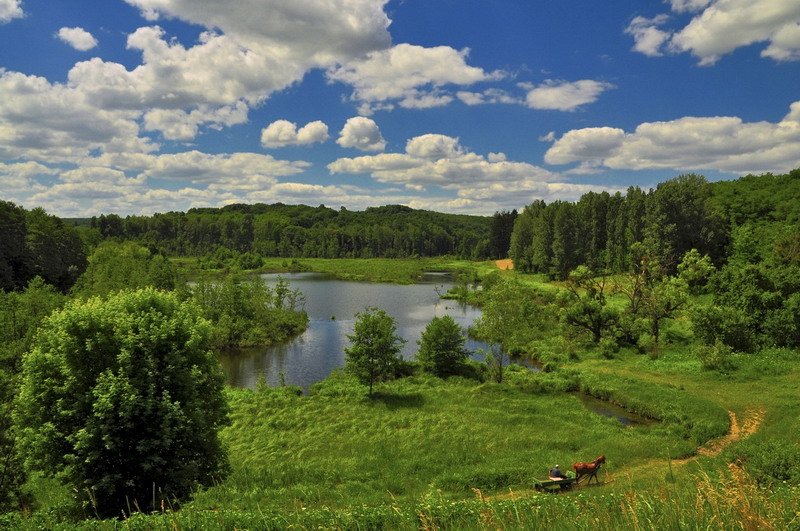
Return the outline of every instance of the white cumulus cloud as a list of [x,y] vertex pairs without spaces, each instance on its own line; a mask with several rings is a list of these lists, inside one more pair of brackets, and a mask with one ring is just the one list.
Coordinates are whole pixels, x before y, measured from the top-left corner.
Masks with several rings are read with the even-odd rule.
[[658,56],[663,55],[662,46],[669,40],[670,36],[669,32],[658,29],[658,26],[663,25],[669,19],[668,15],[661,14],[653,18],[647,18],[638,16],[633,19],[626,30],[627,33],[633,36],[635,43],[634,50],[649,56]]
[[160,15],[177,18],[203,26],[212,31],[219,30],[237,43],[263,56],[291,63],[303,70],[313,67],[323,67],[357,57],[371,51],[388,48],[392,42],[387,29],[390,21],[382,9],[387,0],[240,0],[234,2],[222,2],[218,0],[124,0],[139,9],[148,20],[154,20]]
[[87,51],[97,46],[98,42],[92,34],[80,27],[61,27],[56,36],[61,40],[77,50],[82,51]]
[[620,129],[608,127],[587,128],[569,131],[554,143],[545,155],[545,162],[552,164],[565,164],[575,162],[588,163],[614,169],[642,170],[647,169],[710,170],[733,173],[784,172],[800,165],[800,101],[791,105],[790,111],[778,124],[764,121],[748,123],[737,117],[728,116],[714,117],[686,117],[670,121],[641,123],[631,134]]
[[528,107],[535,109],[573,111],[583,105],[595,102],[604,91],[613,88],[613,84],[592,80],[582,80],[573,82],[549,80],[542,84],[530,89],[527,94],[526,100]]
[[670,0],[673,13],[692,13],[693,17],[684,27],[664,30],[657,28],[667,22],[665,14],[650,19],[635,17],[625,31],[634,37],[636,43],[634,49],[651,56],[659,55],[666,49],[673,53],[687,52],[697,57],[701,65],[713,65],[723,56],[739,48],[757,43],[768,43],[761,55],[779,61],[800,60],[800,3],[795,0]]
[[11,160],[24,158],[41,162],[56,162],[73,161],[85,156],[91,151],[116,152],[121,151],[139,153],[154,151],[157,147],[149,139],[141,137],[136,119],[140,116],[139,112],[123,110],[107,110],[99,107],[81,91],[67,85],[50,83],[46,78],[13,72],[7,72],[0,69],[0,159]]
[[0,0],[0,24],[10,22],[12,19],[24,17],[24,13],[21,7],[21,0]]
[[348,119],[341,132],[337,142],[341,147],[358,149],[362,151],[381,151],[386,148],[386,143],[376,122],[370,118],[358,116]]
[[459,189],[469,186],[488,186],[488,182],[542,182],[557,179],[555,174],[531,164],[507,161],[504,157],[493,155],[489,158],[466,151],[457,138],[436,134],[426,134],[409,139],[404,153],[389,153],[351,158],[340,158],[328,165],[328,169],[333,173],[369,174],[379,182],[403,185],[409,188],[418,190],[425,186],[434,185],[447,189]]
[[321,142],[325,142],[329,137],[328,126],[321,121],[313,121],[298,129],[297,124],[284,120],[277,120],[262,130],[261,139],[262,146],[270,148],[276,148],[294,145],[306,145]]
[[459,51],[446,45],[429,48],[403,43],[386,50],[370,52],[365,59],[353,60],[328,71],[328,79],[350,85],[354,88],[353,99],[371,105],[392,105],[394,101],[404,108],[421,108],[445,105],[453,101],[453,96],[442,91],[447,84],[467,86],[478,82],[497,78],[499,74],[486,72],[481,68],[470,66],[465,62],[469,49]]

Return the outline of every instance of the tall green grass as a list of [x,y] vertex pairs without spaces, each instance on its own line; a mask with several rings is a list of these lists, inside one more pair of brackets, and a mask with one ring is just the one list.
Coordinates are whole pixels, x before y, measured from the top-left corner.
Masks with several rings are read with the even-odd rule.
[[591,460],[604,453],[611,467],[623,462],[629,465],[663,456],[660,448],[681,448],[687,444],[683,430],[652,428],[627,428],[617,421],[589,412],[576,397],[560,392],[569,386],[551,374],[531,375],[542,380],[540,385],[500,385],[460,379],[445,381],[428,376],[414,377],[386,384],[370,400],[363,389],[343,374],[336,375],[313,389],[313,396],[298,396],[278,390],[230,390],[234,423],[222,435],[231,452],[233,472],[229,480],[198,495],[194,504],[198,508],[222,507],[245,510],[312,507],[346,508],[355,504],[384,505],[399,501],[413,504],[434,492],[448,499],[462,499],[477,488],[487,493],[530,488],[534,477],[544,477],[554,464]]
[[682,444],[674,449],[681,452],[673,457],[685,457],[684,452],[715,438],[725,435],[730,429],[730,420],[727,410],[716,402],[688,393],[675,385],[650,382],[605,371],[594,371],[582,370],[580,374],[580,386],[582,391],[593,396],[615,403],[639,415],[663,421],[667,428],[689,440],[690,444]]
[[633,491],[600,493],[595,489],[568,496],[549,494],[521,496],[511,493],[504,499],[488,498],[478,490],[468,499],[448,500],[435,494],[412,504],[396,501],[379,506],[356,505],[343,509],[324,507],[308,507],[280,510],[260,508],[254,510],[185,508],[176,513],[168,509],[159,514],[147,515],[138,514],[121,520],[87,521],[76,523],[63,522],[44,512],[25,517],[17,513],[0,517],[0,527],[23,530],[43,529],[58,530],[169,530],[190,529],[216,530],[243,529],[266,530],[303,529],[403,530],[536,529],[569,529],[598,531],[626,529],[654,530],[679,529],[796,529],[800,512],[800,491],[796,487],[782,488],[771,491],[758,488],[741,470],[734,468],[724,473],[700,471],[684,483],[666,486],[658,491],[642,492]]

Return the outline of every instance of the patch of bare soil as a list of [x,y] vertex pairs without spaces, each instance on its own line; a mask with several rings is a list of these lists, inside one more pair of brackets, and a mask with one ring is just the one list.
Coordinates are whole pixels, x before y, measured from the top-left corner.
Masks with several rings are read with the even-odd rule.
[[495,262],[497,267],[502,270],[509,270],[513,269],[513,261],[510,259],[504,259],[502,260],[496,260]]

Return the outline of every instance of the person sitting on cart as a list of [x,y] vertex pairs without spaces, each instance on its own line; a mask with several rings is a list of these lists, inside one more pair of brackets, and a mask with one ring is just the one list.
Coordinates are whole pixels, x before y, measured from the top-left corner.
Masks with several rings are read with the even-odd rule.
[[567,477],[564,473],[560,471],[559,466],[560,465],[555,465],[555,467],[551,468],[549,474],[549,479],[552,480],[559,480],[566,479]]

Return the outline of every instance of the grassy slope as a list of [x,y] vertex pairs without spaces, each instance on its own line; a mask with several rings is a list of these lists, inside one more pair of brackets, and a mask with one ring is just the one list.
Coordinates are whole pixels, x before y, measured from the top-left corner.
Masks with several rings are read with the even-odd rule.
[[[234,472],[227,481],[202,493],[181,512],[154,517],[138,517],[125,522],[132,527],[285,527],[291,523],[306,527],[369,527],[369,522],[402,528],[427,527],[557,527],[567,519],[579,529],[700,527],[722,525],[729,527],[785,527],[798,512],[797,488],[760,491],[734,468],[727,472],[728,455],[672,460],[695,446],[677,423],[644,428],[624,428],[616,422],[587,412],[576,398],[568,395],[541,393],[565,385],[557,375],[540,375],[542,383],[521,385],[528,391],[460,380],[445,383],[431,378],[418,378],[389,383],[373,401],[345,381],[332,379],[320,396],[296,397],[279,390],[269,392],[231,391],[235,422],[223,435],[230,447]],[[757,437],[794,442],[800,423],[795,407],[800,393],[800,369],[796,353],[784,361],[748,356],[737,360],[738,369],[729,374],[702,371],[687,345],[675,344],[664,349],[658,359],[622,351],[613,361],[587,351],[571,367],[589,375],[587,385],[596,391],[610,386],[620,402],[654,395],[663,407],[674,400],[649,393],[651,387],[671,389],[676,401],[706,400],[745,419],[755,411],[762,412]],[[531,478],[543,476],[551,464],[591,459],[604,452],[609,462],[600,476],[603,485],[560,496],[541,496],[530,490]],[[579,508],[590,507],[594,517],[586,517]],[[100,523],[86,523],[87,528],[109,528]],[[491,263],[476,266],[488,273]]]

